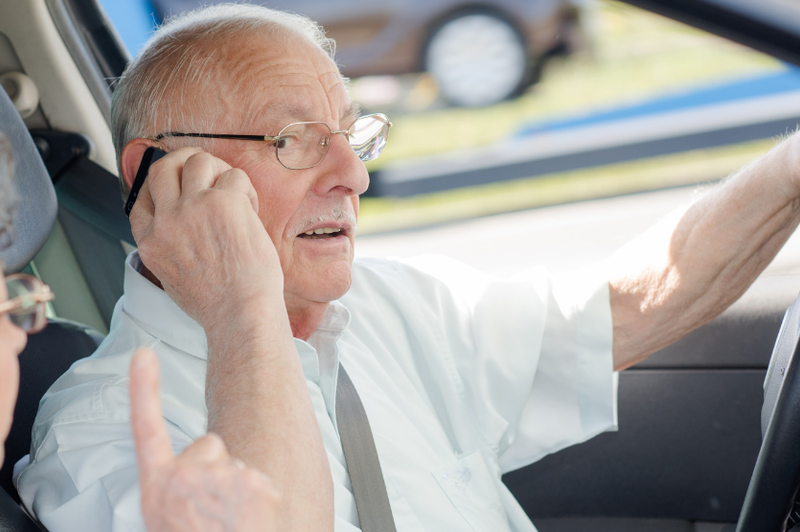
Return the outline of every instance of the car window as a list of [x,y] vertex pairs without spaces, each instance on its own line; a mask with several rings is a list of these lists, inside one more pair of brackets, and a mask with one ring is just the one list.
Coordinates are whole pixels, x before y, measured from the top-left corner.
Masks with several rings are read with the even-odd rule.
[[[351,95],[369,112],[385,112],[393,122],[388,145],[382,157],[368,164],[373,182],[362,204],[360,235],[366,236],[551,205],[710,182],[726,176],[773,145],[775,137],[794,128],[800,114],[800,72],[794,66],[725,39],[617,1],[582,1],[502,2],[478,10],[447,1],[394,3],[342,2],[333,11],[328,2],[271,2],[270,6],[299,11],[322,23],[339,44],[336,58],[351,81]],[[104,7],[120,28],[133,54],[162,17],[200,5],[196,0],[154,0],[150,3],[103,0]],[[362,237],[361,253],[407,252],[389,236],[373,243]],[[642,228],[691,196],[690,191],[668,202],[642,223]],[[448,249],[448,235],[427,246],[412,246],[407,253]],[[608,245],[610,250],[640,229],[636,225]],[[788,4],[773,1],[763,8],[787,9]],[[558,270],[574,263],[554,264]],[[508,273],[505,267],[488,267]]]

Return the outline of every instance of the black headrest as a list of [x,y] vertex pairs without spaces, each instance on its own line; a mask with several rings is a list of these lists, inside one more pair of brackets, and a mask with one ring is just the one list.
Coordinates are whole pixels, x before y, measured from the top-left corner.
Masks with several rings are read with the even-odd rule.
[[57,211],[57,201],[51,180],[32,139],[18,112],[6,93],[0,88],[0,131],[9,139],[13,149],[15,168],[14,183],[21,200],[14,219],[14,241],[7,247],[0,250],[0,258],[3,262],[5,274],[18,271],[25,267],[43,245],[50,233],[55,222]]

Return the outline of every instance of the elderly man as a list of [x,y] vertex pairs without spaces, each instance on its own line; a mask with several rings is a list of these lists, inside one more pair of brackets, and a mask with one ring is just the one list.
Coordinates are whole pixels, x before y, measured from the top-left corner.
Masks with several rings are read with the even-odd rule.
[[[245,531],[260,532],[273,530],[280,498],[266,476],[232,459],[218,436],[210,434],[194,442],[177,457],[173,455],[167,431],[162,418],[158,389],[158,368],[156,359],[148,349],[141,349],[132,359],[130,373],[132,431],[139,457],[139,471],[143,487],[142,509],[149,532],[170,532],[184,529],[188,523],[194,531],[210,531],[228,528]],[[37,333],[46,323],[46,303],[53,298],[48,287],[34,277],[24,274],[8,275],[0,286],[0,444],[6,439],[10,430],[19,383],[19,366],[17,357],[26,345],[26,333]],[[0,249],[13,241],[13,218],[18,199],[12,183],[13,157],[10,144],[0,132]],[[4,447],[0,445],[0,463],[4,457]]]
[[365,511],[350,480],[362,457],[344,456],[336,405],[344,380],[338,377],[340,365],[352,379],[369,419],[396,530],[536,530],[501,481],[500,474],[616,426],[614,369],[626,368],[717,315],[740,295],[769,262],[799,222],[796,136],[672,219],[626,247],[609,266],[552,278],[537,269],[510,280],[496,280],[442,258],[407,262],[352,260],[359,196],[369,185],[363,162],[380,153],[388,125],[382,116],[359,118],[323,34],[308,20],[259,7],[238,5],[208,8],[170,21],[156,33],[119,82],[112,115],[122,180],[130,188],[147,147],[157,147],[169,153],[153,165],[130,217],[139,248],[126,263],[125,294],[116,309],[109,336],[94,356],[73,367],[45,396],[34,431],[31,464],[17,480],[21,497],[49,530],[141,530],[133,441],[124,429],[129,419],[123,381],[134,346],[146,344],[157,353],[163,372],[161,395],[173,448],[178,451],[210,430],[220,435],[234,456],[271,476],[284,498],[278,525],[291,531],[359,530]]

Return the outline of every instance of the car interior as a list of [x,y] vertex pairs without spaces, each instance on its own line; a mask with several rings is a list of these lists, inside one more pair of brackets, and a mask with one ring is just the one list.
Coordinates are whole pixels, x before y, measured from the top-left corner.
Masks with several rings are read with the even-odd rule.
[[[604,434],[506,475],[503,479],[541,532],[615,531],[696,532],[772,532],[800,529],[800,513],[793,503],[800,483],[800,370],[794,356],[800,336],[800,304],[791,305],[800,290],[800,275],[776,275],[759,278],[741,299],[713,321],[619,375],[619,431]],[[1,253],[7,273],[23,270],[41,277],[56,293],[48,328],[30,338],[22,355],[20,393],[0,475],[0,532],[39,530],[21,508],[11,480],[14,464],[29,452],[31,428],[40,397],[73,362],[92,353],[107,331],[114,305],[122,293],[123,260],[135,245],[123,210],[109,125],[113,79],[120,75],[129,56],[95,0],[5,0],[0,7],[0,121],[0,129],[12,142],[16,163],[16,185],[23,199],[15,220],[16,241]],[[734,39],[787,60],[799,61],[800,28],[769,26],[769,17],[738,11],[741,2],[713,0],[701,2],[631,2]]]

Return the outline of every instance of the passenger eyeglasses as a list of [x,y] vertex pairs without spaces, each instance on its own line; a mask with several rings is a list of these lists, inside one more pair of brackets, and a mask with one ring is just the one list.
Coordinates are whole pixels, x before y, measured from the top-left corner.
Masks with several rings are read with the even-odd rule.
[[363,163],[376,159],[385,147],[388,137],[388,131],[392,124],[384,114],[376,113],[357,118],[348,129],[333,131],[326,122],[298,122],[287,125],[275,136],[263,135],[216,134],[202,133],[168,132],[149,138],[156,142],[168,137],[212,138],[255,141],[271,143],[275,146],[276,156],[281,165],[290,170],[301,170],[315,167],[321,163],[328,151],[334,135],[343,134]]
[[14,274],[4,277],[8,293],[8,300],[0,304],[0,315],[7,314],[12,323],[31,334],[41,331],[47,323],[46,308],[46,303],[53,300],[54,296],[49,287],[36,277],[26,274]]

